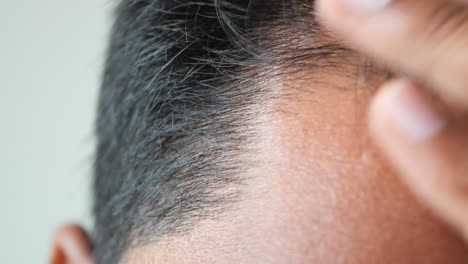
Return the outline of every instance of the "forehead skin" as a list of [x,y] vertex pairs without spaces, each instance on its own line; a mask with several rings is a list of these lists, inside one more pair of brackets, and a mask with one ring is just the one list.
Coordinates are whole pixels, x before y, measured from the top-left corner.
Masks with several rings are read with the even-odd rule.
[[194,231],[182,236],[165,239],[161,242],[129,250],[125,256],[124,263],[305,263],[441,263],[468,263],[468,251],[463,242],[449,229],[434,217],[430,211],[419,204],[399,181],[397,177],[379,156],[368,137],[366,127],[366,112],[371,93],[363,87],[369,83],[359,81],[357,66],[347,65],[348,69],[317,73],[301,72],[305,76],[310,75],[311,79],[297,78],[286,78],[290,80],[303,79],[301,82],[283,80],[274,84],[279,91],[295,88],[296,94],[276,102],[272,107],[274,111],[259,128],[261,155],[265,165],[249,171],[250,180],[243,191],[243,200],[219,220],[202,222]]

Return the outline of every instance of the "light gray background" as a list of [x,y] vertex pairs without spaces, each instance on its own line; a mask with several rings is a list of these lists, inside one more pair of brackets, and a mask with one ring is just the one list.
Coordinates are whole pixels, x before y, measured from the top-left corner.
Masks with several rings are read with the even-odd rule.
[[47,263],[53,234],[56,227],[67,221],[81,222],[90,227],[89,198],[90,173],[92,164],[93,145],[92,127],[101,66],[103,60],[111,10],[116,0],[26,0],[20,1],[0,0],[0,176],[0,262],[9,264],[22,263]]

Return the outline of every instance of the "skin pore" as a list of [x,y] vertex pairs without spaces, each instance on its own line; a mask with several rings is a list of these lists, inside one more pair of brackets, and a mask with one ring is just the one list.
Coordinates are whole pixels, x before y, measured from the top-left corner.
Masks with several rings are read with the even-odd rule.
[[384,80],[377,75],[362,77],[361,59],[355,57],[354,62],[339,70],[326,70],[319,72],[300,72],[302,78],[288,78],[272,84],[280,92],[294,86],[295,94],[275,102],[273,114],[265,117],[259,129],[261,140],[262,165],[249,172],[250,179],[242,191],[242,200],[218,220],[204,221],[188,234],[166,238],[145,246],[131,249],[125,254],[124,263],[467,263],[468,251],[460,238],[413,197],[395,174],[379,156],[372,144],[367,132],[366,113],[372,93],[367,86],[371,84],[376,87]]

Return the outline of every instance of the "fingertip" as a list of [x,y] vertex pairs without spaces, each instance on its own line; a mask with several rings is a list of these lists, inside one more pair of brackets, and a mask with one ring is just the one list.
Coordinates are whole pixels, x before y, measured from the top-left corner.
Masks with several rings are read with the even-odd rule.
[[[377,95],[371,107],[371,123],[373,128],[382,131],[382,127],[395,130],[394,132],[400,136],[404,143],[412,145],[424,143],[430,140],[440,133],[445,126],[446,122],[445,116],[438,110],[422,88],[418,87],[408,80],[398,80],[385,85],[381,91]],[[392,126],[385,126],[388,122]]]
[[398,80],[396,81],[392,81],[383,85],[384,86],[380,87],[377,93],[372,100],[369,109],[368,119],[369,127],[372,136],[378,141],[380,141],[380,138],[384,139],[388,137],[387,134],[393,128],[388,124],[390,124],[389,111],[392,107],[392,102],[396,92],[395,87],[398,87],[402,85],[404,81],[402,80]]
[[340,1],[334,0],[319,0],[316,4],[317,15],[319,20],[327,27],[335,31],[342,31],[343,23],[345,17],[346,10],[345,6],[342,5]]

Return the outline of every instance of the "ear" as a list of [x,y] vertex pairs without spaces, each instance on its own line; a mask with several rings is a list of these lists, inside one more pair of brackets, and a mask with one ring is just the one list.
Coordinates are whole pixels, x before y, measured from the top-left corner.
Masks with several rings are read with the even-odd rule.
[[92,245],[91,241],[85,231],[80,227],[76,225],[66,225],[58,230],[55,236],[52,256],[49,264],[93,264],[94,262],[92,255]]

